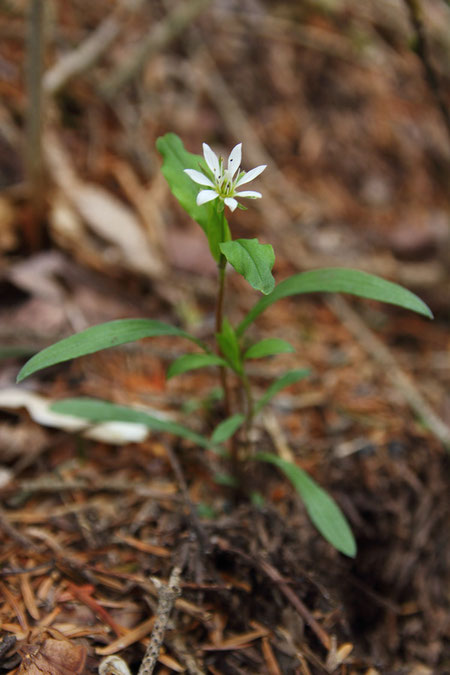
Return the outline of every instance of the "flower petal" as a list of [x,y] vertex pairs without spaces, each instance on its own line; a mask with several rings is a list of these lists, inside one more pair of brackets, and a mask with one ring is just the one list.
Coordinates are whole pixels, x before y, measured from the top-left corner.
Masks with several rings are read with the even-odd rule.
[[220,175],[220,167],[219,160],[217,156],[210,147],[210,146],[203,142],[203,152],[205,160],[209,168],[212,172],[216,180]]
[[235,192],[234,194],[239,197],[257,198],[261,198],[262,194],[260,192],[254,191],[243,191],[241,192]]
[[224,203],[229,207],[231,211],[234,211],[238,205],[238,202],[233,198],[232,198],[229,197],[224,199]]
[[195,183],[211,187],[214,187],[214,185],[210,179],[200,172],[196,170],[190,169],[184,169],[184,171]]
[[196,201],[197,205],[202,205],[218,197],[218,195],[216,191],[212,190],[202,190],[198,193]]
[[242,143],[239,143],[234,147],[230,153],[228,160],[228,167],[227,167],[230,178],[232,180],[241,163],[242,153]]
[[261,165],[257,167],[244,174],[244,176],[238,180],[235,187],[239,187],[239,186],[249,182],[251,181],[261,174],[265,169],[267,165]]

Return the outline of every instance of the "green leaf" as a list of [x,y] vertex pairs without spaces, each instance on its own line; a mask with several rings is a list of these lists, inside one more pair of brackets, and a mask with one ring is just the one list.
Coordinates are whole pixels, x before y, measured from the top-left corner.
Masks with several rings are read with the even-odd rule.
[[232,241],[221,243],[219,247],[221,251],[228,261],[238,273],[242,275],[254,289],[258,290],[265,294],[271,293],[274,288],[275,282],[271,272],[275,259],[273,248],[270,244],[260,244],[256,238],[252,239],[239,239]]
[[211,520],[217,518],[217,514],[213,507],[208,504],[200,502],[196,504],[196,508],[197,516],[201,519],[207,519]]
[[186,338],[205,349],[203,343],[181,329],[153,319],[126,319],[112,321],[91,327],[81,332],[64,339],[44,349],[27,361],[19,373],[17,382],[21,381],[32,374],[44,368],[102,350],[138,340],[143,338],[161,336],[177,336]]
[[239,482],[235,477],[230,474],[223,472],[224,473],[218,472],[213,477],[214,482],[218,484],[226,487],[237,488],[239,484]]
[[192,370],[210,366],[227,365],[224,359],[214,354],[187,354],[178,358],[172,363],[167,372],[167,380],[175,376]]
[[221,333],[216,334],[216,338],[219,344],[221,351],[227,360],[229,364],[237,373],[242,374],[242,362],[239,344],[234,330],[227,318],[225,318],[222,323]]
[[260,341],[249,348],[244,355],[244,360],[261,358],[282,353],[291,353],[295,351],[291,344],[284,340],[277,338],[268,338]]
[[52,411],[85,419],[91,422],[128,422],[142,424],[155,431],[168,433],[191,441],[203,447],[209,447],[210,443],[207,438],[180,424],[155,417],[143,411],[95,399],[82,397],[78,398],[70,398],[55,402],[51,407]]
[[218,213],[217,200],[198,206],[196,200],[198,192],[203,188],[194,182],[183,170],[187,168],[198,170],[203,170],[203,173],[209,174],[209,170],[203,157],[186,151],[181,140],[176,134],[170,133],[157,139],[156,146],[163,158],[162,172],[166,179],[174,196],[188,213],[203,229],[207,237],[211,252],[217,263],[220,259],[219,243],[231,240],[229,227],[223,212]]
[[223,443],[233,436],[236,431],[241,427],[245,419],[245,416],[241,414],[236,414],[221,422],[214,430],[211,436],[211,444],[216,445]]
[[254,414],[257,415],[266,404],[280,391],[284,388],[293,384],[308,376],[310,372],[308,369],[301,369],[290,371],[276,379],[261,398],[255,405]]
[[253,506],[259,509],[261,509],[265,507],[266,503],[266,501],[264,497],[261,493],[257,491],[253,491],[250,495],[250,500]]
[[325,539],[335,548],[342,553],[350,557],[356,557],[356,543],[348,522],[336,502],[304,471],[296,465],[270,453],[257,453],[255,459],[273,464],[279,468],[291,482],[302,499],[313,523]]
[[280,283],[271,294],[260,300],[250,311],[238,327],[236,332],[240,337],[252,322],[273,303],[283,298],[293,295],[314,292],[335,292],[346,293],[395,305],[411,310],[433,319],[431,311],[419,297],[401,286],[378,277],[355,269],[337,268],[326,268],[324,269],[312,270],[292,276]]

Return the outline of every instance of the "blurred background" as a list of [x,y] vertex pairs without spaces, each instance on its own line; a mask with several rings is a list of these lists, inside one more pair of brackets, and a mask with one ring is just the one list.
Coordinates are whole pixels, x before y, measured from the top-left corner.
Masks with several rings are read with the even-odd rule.
[[224,154],[237,142],[243,141],[245,169],[264,162],[269,167],[260,180],[266,198],[233,218],[235,231],[267,236],[277,248],[281,273],[283,263],[301,269],[331,264],[351,265],[390,277],[424,293],[437,310],[449,310],[449,123],[448,102],[450,58],[449,9],[445,0],[429,0],[421,6],[411,0],[294,2],[211,0],[110,2],[1,0],[1,167],[2,209],[0,251],[6,266],[15,254],[45,250],[52,246],[93,267],[131,270],[159,280],[169,267],[194,274],[208,264],[201,232],[192,229],[172,203],[160,174],[154,139],[170,130],[178,134],[190,151],[200,153],[203,140]]
[[[317,376],[289,400],[289,412],[281,410],[288,435],[320,481],[334,486],[361,537],[357,579],[404,608],[400,614],[381,602],[371,614],[354,589],[347,619],[365,654],[391,664],[421,664],[425,670],[394,672],[449,673],[445,644],[448,605],[444,594],[450,553],[443,540],[447,491],[443,477],[450,434],[450,7],[447,0],[151,0],[0,0],[0,307],[1,387],[12,385],[18,369],[17,357],[94,323],[126,316],[169,318],[207,335],[212,331],[216,274],[202,230],[177,206],[161,174],[155,139],[168,132],[178,133],[189,151],[200,154],[203,141],[225,157],[236,143],[243,142],[243,169],[268,164],[254,186],[264,197],[228,217],[234,236],[256,237],[275,246],[275,279],[316,267],[349,266],[377,274],[404,285],[425,299],[436,316],[434,322],[373,303],[307,299],[275,309],[262,325],[269,334],[297,339],[303,365],[312,365]],[[164,391],[164,354],[152,353],[145,364],[101,356],[60,375],[52,385],[45,377],[40,387],[53,396],[80,391],[130,403]],[[242,279],[230,278],[230,314],[239,318],[256,298]],[[168,391],[175,401],[183,384]]]

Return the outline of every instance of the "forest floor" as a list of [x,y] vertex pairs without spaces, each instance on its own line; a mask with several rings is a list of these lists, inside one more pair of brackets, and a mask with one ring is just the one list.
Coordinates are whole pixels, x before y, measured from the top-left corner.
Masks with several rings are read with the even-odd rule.
[[[158,591],[178,567],[180,594],[166,627],[156,672],[239,674],[444,675],[450,672],[449,440],[450,436],[450,142],[444,118],[450,81],[450,9],[439,0],[424,3],[423,23],[438,91],[429,89],[406,2],[289,2],[261,0],[119,2],[75,0],[46,4],[45,113],[41,128],[42,154],[34,147],[34,183],[26,178],[26,130],[32,118],[31,94],[24,81],[35,63],[27,55],[26,1],[0,1],[0,532],[0,673],[97,673],[101,658],[117,653],[136,674],[158,615]],[[316,267],[355,267],[403,284],[422,297],[435,313],[433,322],[400,309],[345,297],[304,296],[284,300],[259,317],[250,337],[281,337],[292,342],[296,352],[253,364],[251,374],[258,392],[289,368],[309,367],[311,375],[278,395],[254,428],[254,445],[296,462],[336,499],[351,525],[359,547],[355,560],[337,553],[316,531],[295,491],[268,465],[245,468],[246,499],[224,483],[225,461],[191,442],[151,432],[132,443],[123,430],[100,437],[71,432],[48,408],[53,400],[82,394],[167,415],[201,433],[210,433],[223,416],[215,371],[195,371],[166,382],[165,369],[185,349],[175,337],[146,340],[54,367],[17,386],[14,381],[25,358],[58,339],[94,324],[118,318],[149,317],[171,322],[209,341],[214,333],[216,274],[203,233],[176,204],[161,174],[155,139],[169,131],[179,134],[189,151],[200,154],[203,141],[224,155],[242,140],[244,168],[268,164],[256,187],[264,197],[229,218],[234,236],[256,237],[275,246],[275,280]],[[226,300],[229,317],[238,322],[258,298],[243,280],[230,272]],[[86,41],[95,46],[84,62]],[[101,674],[124,672],[109,665]]]

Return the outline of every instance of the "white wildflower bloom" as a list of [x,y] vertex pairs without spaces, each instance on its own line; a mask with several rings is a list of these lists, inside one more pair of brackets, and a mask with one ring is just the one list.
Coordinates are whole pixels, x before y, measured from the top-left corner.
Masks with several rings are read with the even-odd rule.
[[232,150],[228,158],[227,168],[224,168],[224,160],[218,157],[207,144],[203,142],[203,152],[206,163],[212,175],[212,179],[203,173],[193,169],[184,169],[185,173],[196,183],[207,188],[200,190],[197,196],[197,204],[201,205],[218,198],[233,211],[240,205],[237,199],[241,197],[254,199],[262,197],[261,193],[254,191],[236,191],[239,187],[253,180],[264,171],[267,165],[261,165],[247,172],[240,170],[242,154],[242,143],[237,144]]

